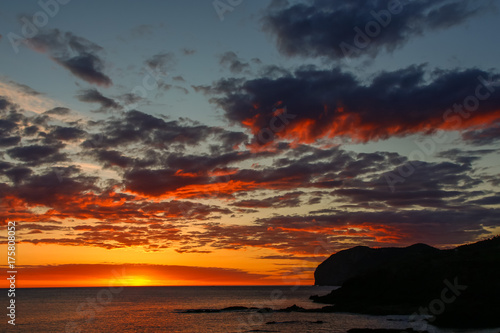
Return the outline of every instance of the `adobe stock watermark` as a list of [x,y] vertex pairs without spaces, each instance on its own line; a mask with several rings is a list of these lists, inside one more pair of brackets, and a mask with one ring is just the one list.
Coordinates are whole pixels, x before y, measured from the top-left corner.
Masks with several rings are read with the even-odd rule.
[[[124,288],[123,286],[119,287],[113,287],[113,281],[118,280],[127,275],[123,266],[121,274],[113,269],[112,273],[115,278],[114,280],[109,283],[109,287],[100,289],[97,293],[95,297],[88,297],[85,302],[80,303],[75,310],[77,313],[85,323],[91,323],[95,318],[97,313],[101,312],[107,304],[108,304],[113,300],[114,296],[122,292]],[[86,331],[82,329],[80,324],[75,321],[67,323],[65,329],[65,333],[81,333]]]
[[7,271],[8,277],[6,278],[9,284],[9,288],[7,291],[7,295],[9,299],[9,305],[7,309],[8,324],[15,326],[16,316],[16,276],[17,272],[16,263],[16,221],[9,221],[7,228],[8,234],[7,261],[8,269]]
[[26,43],[27,39],[33,38],[39,34],[41,28],[45,27],[49,23],[50,19],[55,17],[59,12],[62,5],[66,5],[72,0],[39,0],[37,3],[41,10],[33,14],[31,18],[23,16],[20,19],[22,23],[21,31],[21,35],[11,32],[6,35],[15,53],[19,53],[19,47],[22,43]]
[[[459,128],[464,119],[470,118],[479,108],[481,103],[490,98],[496,87],[500,86],[500,82],[495,82],[491,76],[487,79],[480,75],[477,79],[479,83],[476,87],[474,93],[468,96],[460,103],[456,103],[442,114],[444,123],[450,123],[452,128]],[[423,160],[437,152],[437,147],[447,142],[450,139],[446,133],[442,132],[428,138],[424,141],[413,141],[419,148],[412,151],[408,156],[408,162],[399,166],[395,172],[386,173],[384,177],[391,191],[395,192],[396,188],[395,185],[399,183],[403,183],[407,178],[411,176],[420,165]]]
[[225,13],[230,12],[232,12],[235,8],[243,3],[243,0],[214,0],[212,3],[214,9],[218,16],[220,21],[224,21],[224,17]]
[[[436,298],[429,302],[429,304],[425,307],[421,307],[409,317],[409,321],[411,322],[413,327],[418,331],[422,331],[427,329],[428,323],[435,321],[436,317],[442,314],[445,310],[446,306],[456,301],[457,297],[461,295],[462,291],[466,290],[469,287],[466,285],[460,285],[458,281],[458,277],[455,277],[453,283],[446,279],[442,282],[447,286],[441,290],[440,298]],[[426,321],[421,321],[420,323],[420,327],[415,327],[419,324],[416,320],[420,316],[427,316]]]
[[409,0],[390,0],[387,4],[387,9],[383,9],[377,12],[373,10],[370,13],[374,20],[368,21],[365,25],[363,30],[357,26],[353,28],[356,33],[353,39],[353,45],[342,41],[339,46],[345,58],[349,61],[353,55],[358,55],[369,46],[373,39],[377,38],[381,34],[382,30],[390,25],[393,15],[397,15],[401,13],[406,5],[411,1]]

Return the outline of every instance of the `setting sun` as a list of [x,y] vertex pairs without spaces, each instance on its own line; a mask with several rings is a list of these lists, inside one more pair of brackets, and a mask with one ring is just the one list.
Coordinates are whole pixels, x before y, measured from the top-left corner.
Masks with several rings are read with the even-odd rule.
[[121,285],[128,286],[151,286],[153,281],[145,277],[135,276],[131,276],[133,277],[127,277],[122,279],[117,282]]

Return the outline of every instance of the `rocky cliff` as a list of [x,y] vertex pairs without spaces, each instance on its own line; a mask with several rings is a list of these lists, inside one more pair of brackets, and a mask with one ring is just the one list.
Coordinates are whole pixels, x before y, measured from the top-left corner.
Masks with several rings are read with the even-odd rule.
[[439,250],[421,244],[402,249],[381,249],[355,248],[337,253],[320,265],[317,282],[334,282],[343,286],[327,295],[312,297],[317,303],[333,304],[333,311],[352,312],[384,315],[389,314],[415,314],[432,315],[431,321],[435,325],[447,327],[479,328],[486,327],[500,327],[500,252],[500,236],[494,238],[448,250]]
[[316,285],[323,285],[340,286],[347,280],[370,270],[395,261],[418,258],[436,254],[440,250],[424,244],[416,244],[405,248],[381,248],[375,249],[363,246],[359,246],[346,250],[344,250],[332,255],[318,266],[314,274]]

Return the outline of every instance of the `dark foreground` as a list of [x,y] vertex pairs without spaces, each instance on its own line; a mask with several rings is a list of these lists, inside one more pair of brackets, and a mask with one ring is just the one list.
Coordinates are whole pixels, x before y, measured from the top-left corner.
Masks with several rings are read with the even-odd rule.
[[378,259],[381,263],[346,280],[341,287],[324,296],[311,296],[316,303],[333,304],[330,311],[337,312],[350,312],[366,314],[383,315],[403,314],[408,315],[430,315],[429,322],[438,327],[461,328],[485,328],[500,327],[500,236],[491,239],[449,250],[426,249],[424,245],[420,245],[410,255],[389,257],[386,261]]

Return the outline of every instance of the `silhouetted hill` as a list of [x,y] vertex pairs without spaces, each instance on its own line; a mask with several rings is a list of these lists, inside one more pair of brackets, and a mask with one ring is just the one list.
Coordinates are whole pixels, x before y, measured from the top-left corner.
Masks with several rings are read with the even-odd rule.
[[[402,249],[361,249],[357,248],[340,252],[327,259],[329,267],[338,268],[335,258],[340,257],[339,261],[353,265],[366,265],[365,267],[340,270],[346,280],[338,279],[343,282],[342,287],[325,296],[314,297],[315,302],[333,304],[336,311],[376,314],[398,314],[427,313],[435,316],[432,323],[439,326],[476,328],[487,327],[500,327],[500,253],[500,236],[491,239],[449,250],[439,250],[423,245],[414,246]],[[373,259],[377,264],[368,263]],[[353,253],[357,254],[349,257]]]
[[359,246],[346,250],[344,250],[332,255],[317,267],[314,274],[316,285],[325,285],[340,286],[348,279],[357,276],[370,270],[376,268],[394,261],[436,254],[440,250],[424,244],[416,244],[409,247],[403,248],[383,248],[375,249],[363,246]]

